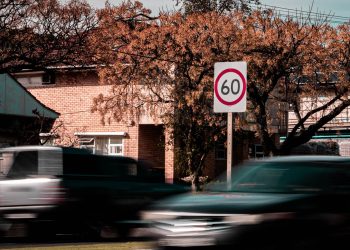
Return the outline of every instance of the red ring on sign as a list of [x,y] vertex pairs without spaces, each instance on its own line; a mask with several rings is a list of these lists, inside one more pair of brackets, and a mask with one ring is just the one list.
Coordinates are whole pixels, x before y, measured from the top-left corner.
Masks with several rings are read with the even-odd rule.
[[[216,96],[219,101],[225,105],[227,105],[231,106],[236,104],[241,101],[245,94],[247,86],[246,85],[246,81],[242,73],[236,69],[232,68],[228,68],[230,69],[226,69],[220,73],[216,79],[214,87],[214,91]],[[218,85],[219,81],[223,75],[231,72],[236,74],[241,78],[243,85],[243,87],[241,95],[235,100],[231,102],[225,101],[220,95],[218,91]]]

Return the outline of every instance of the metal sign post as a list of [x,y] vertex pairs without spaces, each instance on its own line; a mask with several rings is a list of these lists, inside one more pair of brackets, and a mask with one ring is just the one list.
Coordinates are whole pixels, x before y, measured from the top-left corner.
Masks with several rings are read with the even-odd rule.
[[247,70],[247,62],[219,62],[214,64],[214,112],[221,113],[228,112],[227,125],[227,178],[228,188],[230,188],[232,175],[233,153],[233,132],[234,126],[233,113],[246,111]]
[[233,155],[233,130],[234,126],[233,113],[231,112],[230,111],[227,115],[227,179],[228,186],[229,190],[231,186],[232,171]]

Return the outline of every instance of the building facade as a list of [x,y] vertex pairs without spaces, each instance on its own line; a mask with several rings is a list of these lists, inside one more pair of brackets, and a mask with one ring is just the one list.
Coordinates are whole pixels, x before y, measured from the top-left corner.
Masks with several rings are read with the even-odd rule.
[[30,93],[47,106],[57,111],[60,115],[50,132],[41,134],[42,140],[49,138],[47,141],[52,144],[56,144],[86,148],[96,154],[113,155],[121,155],[133,157],[147,162],[165,173],[165,178],[167,182],[173,182],[173,170],[174,158],[172,149],[165,150],[165,146],[169,137],[165,131],[163,125],[152,123],[152,119],[143,119],[142,123],[137,121],[130,121],[123,123],[112,120],[108,123],[103,124],[99,113],[90,111],[93,105],[93,99],[100,94],[107,94],[111,87],[107,85],[100,85],[96,70],[92,68],[72,70],[67,71],[63,70],[58,70],[50,72],[36,71],[32,71],[22,72],[14,75]]
[[[338,115],[320,129],[312,139],[310,142],[316,142],[327,143],[331,145],[335,144],[339,145],[338,146],[339,155],[344,156],[350,156],[350,108],[347,107]],[[300,113],[302,117],[312,110],[324,105],[330,101],[330,97],[324,96],[311,97],[305,95],[300,97]],[[335,107],[331,106],[324,111],[317,112],[312,115],[305,123],[305,128],[321,119],[325,115]],[[291,131],[298,121],[297,117],[293,111],[289,111],[288,116],[288,130]],[[283,141],[284,137],[282,134],[281,138]]]
[[[101,94],[107,94],[111,89],[111,85],[101,85],[96,70],[92,68],[69,69],[71,70],[57,69],[50,71],[24,71],[13,75],[30,93],[47,106],[61,113],[49,133],[41,133],[42,141],[48,143],[85,148],[96,154],[129,156],[147,162],[154,167],[165,173],[165,180],[173,183],[174,175],[174,147],[169,145],[170,135],[159,121],[155,123],[151,117],[143,117],[139,120],[132,120],[125,122],[117,122],[113,119],[106,123],[101,122],[101,115],[97,112],[91,112],[94,98]],[[206,164],[203,174],[211,179],[226,171],[226,151],[225,142],[221,142],[216,146],[214,151],[210,153],[206,159]],[[258,142],[253,143],[248,138],[235,142],[233,150],[233,161],[234,165],[250,157],[262,157],[261,147]]]

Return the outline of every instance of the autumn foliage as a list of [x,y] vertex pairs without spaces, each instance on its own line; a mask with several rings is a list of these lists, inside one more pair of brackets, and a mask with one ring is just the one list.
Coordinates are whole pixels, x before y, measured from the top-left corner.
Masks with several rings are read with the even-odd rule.
[[[100,26],[93,43],[98,47],[97,59],[104,63],[100,70],[102,82],[113,86],[110,95],[101,95],[95,99],[94,111],[100,112],[104,120],[113,119],[120,120],[137,119],[148,113],[174,131],[174,142],[179,148],[183,160],[180,164],[186,167],[191,175],[200,176],[208,152],[213,149],[214,143],[225,135],[226,125],[226,114],[213,114],[213,67],[215,62],[236,61],[246,61],[248,65],[248,110],[239,120],[240,129],[254,131],[261,140],[266,153],[285,154],[292,148],[308,141],[321,128],[350,105],[348,98],[348,85],[350,37],[348,25],[334,27],[327,24],[326,20],[311,21],[280,17],[271,10],[246,12],[236,11],[221,13],[216,11],[200,12],[184,15],[180,12],[172,13],[161,13],[158,18],[151,17],[151,13],[139,3],[128,2],[116,7],[108,7],[100,12]],[[284,142],[280,145],[275,143],[274,136],[280,132],[281,125],[289,111],[296,116],[296,122]],[[308,98],[317,104],[310,109],[305,108],[302,103]],[[320,105],[316,99],[321,95],[326,97]],[[320,119],[311,119],[316,113]]]
[[63,5],[57,0],[0,0],[0,72],[13,72],[25,69],[41,69],[49,66],[62,65],[80,65],[92,62],[93,56],[93,51],[88,42],[91,33],[98,23],[94,12],[88,4],[84,1],[76,0],[72,0]]

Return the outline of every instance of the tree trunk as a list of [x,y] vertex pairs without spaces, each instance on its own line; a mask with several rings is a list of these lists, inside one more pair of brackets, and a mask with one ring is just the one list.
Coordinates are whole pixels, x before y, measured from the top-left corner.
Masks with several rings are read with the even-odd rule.
[[192,186],[191,184],[192,191],[196,192],[200,191],[200,187],[199,176],[197,172],[194,172],[192,178]]

